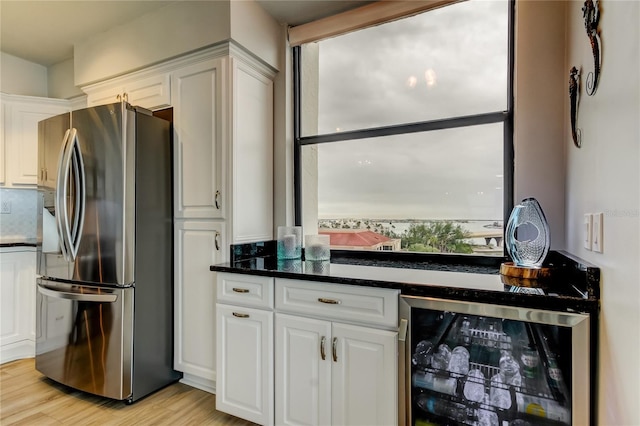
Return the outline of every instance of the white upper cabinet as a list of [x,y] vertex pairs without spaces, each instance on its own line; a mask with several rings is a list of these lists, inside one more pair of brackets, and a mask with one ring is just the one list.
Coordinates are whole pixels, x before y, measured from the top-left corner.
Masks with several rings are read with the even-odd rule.
[[232,121],[231,132],[232,148],[232,174],[230,181],[233,196],[232,235],[235,243],[259,241],[272,239],[273,219],[273,81],[246,62],[232,58],[232,93],[232,104],[230,109]]
[[172,76],[172,102],[174,109],[174,213],[176,218],[223,218],[225,204],[223,186],[223,129],[222,106],[224,102],[223,83],[226,58],[217,58],[203,61],[175,70]]
[[70,101],[35,97],[8,95],[3,94],[1,99],[2,105],[2,142],[0,146],[3,164],[0,168],[0,178],[5,187],[32,187],[37,185],[40,171],[38,165],[38,122],[56,115],[70,111]]
[[87,105],[88,107],[119,102],[124,100],[135,106],[140,106],[152,110],[163,108],[171,105],[170,73],[163,73],[148,75],[144,75],[133,74],[129,76],[111,81],[107,84],[100,84],[82,88],[87,94]]
[[85,87],[88,106],[116,102],[126,96],[129,103],[154,110],[169,106],[173,107],[174,149],[174,218],[179,219],[211,219],[224,221],[228,243],[240,243],[273,239],[273,81],[275,71],[232,42],[229,42],[124,76]]

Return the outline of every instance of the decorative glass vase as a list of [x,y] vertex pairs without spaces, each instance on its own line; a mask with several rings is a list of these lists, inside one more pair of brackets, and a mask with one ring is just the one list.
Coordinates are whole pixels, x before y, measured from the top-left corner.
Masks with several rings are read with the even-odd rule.
[[301,259],[302,235],[302,227],[298,226],[278,226],[277,251],[277,260],[286,259]]
[[516,205],[512,211],[507,224],[505,234],[505,246],[510,256],[513,259],[515,266],[536,268],[541,266],[548,252],[550,244],[550,234],[548,224],[544,214],[539,204],[535,198],[525,198],[520,204]]

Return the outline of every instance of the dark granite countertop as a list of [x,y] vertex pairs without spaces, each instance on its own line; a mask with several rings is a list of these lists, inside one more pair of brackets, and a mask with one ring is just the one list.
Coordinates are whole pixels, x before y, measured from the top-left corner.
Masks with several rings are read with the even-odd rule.
[[36,247],[37,243],[36,239],[25,238],[21,240],[11,239],[0,239],[0,248],[15,247]]
[[432,297],[544,309],[584,312],[597,312],[599,305],[599,290],[600,272],[598,268],[565,252],[550,251],[544,265],[553,269],[551,278],[544,280],[528,280],[502,276],[499,272],[501,263],[508,260],[502,257],[496,258],[462,255],[431,255],[404,253],[331,251],[331,261],[315,262],[300,260],[279,261],[273,254],[272,242],[230,246],[232,254],[230,262],[211,266],[210,270],[215,271],[344,284],[399,289],[401,294],[422,297]]

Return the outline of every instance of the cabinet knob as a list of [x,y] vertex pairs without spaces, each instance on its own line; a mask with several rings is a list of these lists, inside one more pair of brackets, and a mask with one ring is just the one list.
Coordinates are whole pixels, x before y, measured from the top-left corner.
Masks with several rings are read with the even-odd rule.
[[233,291],[239,293],[249,293],[250,290],[249,289],[239,288],[232,288]]
[[239,318],[248,318],[251,317],[247,314],[240,313],[234,312],[233,311],[232,315]]
[[215,195],[214,200],[216,209],[220,209],[220,205],[219,200],[220,195],[221,195],[219,190],[218,189],[215,193]]
[[219,239],[220,233],[218,232],[215,233],[214,242],[215,248],[218,252],[220,250]]

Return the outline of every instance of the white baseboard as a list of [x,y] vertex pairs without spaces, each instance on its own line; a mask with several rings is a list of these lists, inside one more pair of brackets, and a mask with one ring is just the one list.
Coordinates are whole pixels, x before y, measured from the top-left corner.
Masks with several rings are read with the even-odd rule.
[[22,340],[11,344],[3,345],[0,349],[0,364],[20,359],[29,358],[35,357],[35,342],[31,340]]
[[182,383],[213,394],[216,394],[216,388],[215,381],[204,379],[200,377],[184,373],[183,378],[179,381]]

